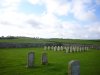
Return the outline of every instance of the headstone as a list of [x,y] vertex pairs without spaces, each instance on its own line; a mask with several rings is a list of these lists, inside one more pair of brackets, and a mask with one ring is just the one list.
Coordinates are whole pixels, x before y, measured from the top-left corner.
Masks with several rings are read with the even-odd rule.
[[57,49],[57,51],[60,51],[60,46],[58,46]]
[[66,53],[69,53],[69,51],[66,47],[65,51],[66,49]]
[[70,54],[72,51],[72,46],[70,46]]
[[50,50],[50,46],[48,46],[48,50]]
[[85,47],[83,45],[82,51],[85,52]]
[[84,45],[82,49],[83,51],[84,52],[85,52],[85,48]]
[[87,52],[89,49],[89,47],[86,47]]
[[80,52],[84,52],[83,47],[82,45],[81,50]]
[[67,47],[65,45],[64,49],[66,50]]
[[47,48],[48,47],[44,46],[44,50],[47,50]]
[[77,53],[79,50],[79,45],[76,50]]
[[68,75],[80,75],[80,62],[77,60],[73,60],[69,62],[68,67]]
[[42,64],[44,65],[48,64],[48,60],[47,55],[46,53],[42,53]]
[[34,66],[35,54],[34,52],[29,52],[28,54],[28,58],[27,67],[33,67]]
[[80,45],[80,49],[79,52],[83,51],[82,50],[82,47]]
[[61,51],[63,51],[63,46],[61,46]]
[[55,46],[54,49],[55,52],[57,50],[57,46]]
[[53,48],[55,47],[51,46],[51,50],[53,50]]

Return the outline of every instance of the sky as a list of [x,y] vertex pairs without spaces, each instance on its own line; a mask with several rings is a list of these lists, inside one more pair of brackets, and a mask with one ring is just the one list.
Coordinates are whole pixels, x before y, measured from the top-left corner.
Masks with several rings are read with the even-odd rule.
[[49,38],[62,38],[79,39],[100,39],[100,0],[0,0],[0,36],[21,36],[32,37]]

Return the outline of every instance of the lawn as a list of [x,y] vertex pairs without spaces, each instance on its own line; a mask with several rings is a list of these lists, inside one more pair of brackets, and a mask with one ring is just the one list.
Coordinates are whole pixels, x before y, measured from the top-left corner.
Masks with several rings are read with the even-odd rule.
[[[58,52],[50,51],[51,50],[46,51],[47,55],[48,55],[48,59],[49,63],[48,65],[41,65],[41,55],[44,51],[43,52],[43,48],[7,48],[9,49],[5,48],[4,49],[0,49],[0,75],[69,75],[67,74],[68,68],[67,70],[68,66],[68,62],[72,60],[79,60],[80,62],[81,71],[81,75],[100,75],[100,50],[91,50],[87,52],[83,52],[71,53],[66,54],[64,51],[56,51]],[[34,51],[35,53],[35,67],[31,68],[26,68],[27,60],[27,56],[28,52],[31,52],[29,51]]]

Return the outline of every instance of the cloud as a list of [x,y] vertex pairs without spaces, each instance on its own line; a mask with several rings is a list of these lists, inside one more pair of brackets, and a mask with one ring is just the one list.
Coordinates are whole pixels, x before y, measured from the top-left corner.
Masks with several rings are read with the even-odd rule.
[[96,0],[96,4],[99,5],[100,5],[100,0]]
[[4,12],[6,13],[2,13],[0,16],[0,22],[3,23],[1,22],[6,23],[7,23],[12,26],[25,26],[23,25],[26,20],[27,19],[25,14],[14,12]]
[[58,15],[67,15],[70,9],[70,3],[69,2],[65,3],[60,1],[61,0],[28,0],[29,2],[30,3],[34,5],[39,4],[44,4],[46,8],[46,12],[50,14],[54,14],[54,13]]
[[37,21],[33,20],[28,20],[27,23],[28,24],[35,28],[40,28],[40,24],[42,24]]
[[[9,35],[20,36],[40,37],[47,38],[70,38],[87,39],[100,38],[100,22],[97,21],[96,18],[97,15],[95,13],[96,9],[96,5],[94,8],[94,5],[92,6],[93,3],[92,0],[70,0],[72,1],[66,0],[28,0],[25,2],[29,2],[31,4],[36,5],[40,4],[44,5],[46,9],[39,15],[38,15],[33,12],[29,14],[28,12],[28,14],[23,11],[20,11],[19,8],[20,8],[19,5],[25,0],[0,0],[1,1],[0,4],[0,36],[4,35],[5,36]],[[70,13],[71,15],[71,17],[67,17],[69,16]],[[66,18],[62,18],[63,15]],[[61,18],[57,17],[60,16]]]
[[73,0],[72,7],[72,12],[75,18],[81,21],[93,20],[97,17],[96,16],[94,13],[94,6],[91,6],[92,2],[92,0],[81,0],[83,1],[79,0],[74,0],[76,1]]
[[8,0],[10,1],[6,0],[1,0],[0,2],[2,7],[5,7],[16,6],[19,4],[20,0]]
[[100,28],[99,24],[100,26],[100,22],[96,22],[92,24],[93,23],[86,25],[79,24],[79,23],[75,21],[73,22],[64,21],[66,22],[62,22],[61,24],[58,24],[60,25],[56,27],[56,31],[59,33],[59,37],[64,38],[73,38],[74,40],[74,38],[78,39],[82,38],[80,39],[92,39],[96,38],[96,39],[100,38]]
[[47,25],[50,26],[48,25],[53,26],[56,22],[57,24],[58,19],[55,15],[47,13],[48,14],[44,14],[40,17],[40,21],[45,25]]
[[69,11],[70,11],[70,7],[71,7],[70,3],[68,2],[65,3],[60,1],[61,0],[47,0],[44,2],[47,8],[47,13],[53,13],[61,16],[64,15],[68,15]]
[[21,1],[22,0],[8,0],[10,1],[6,0],[1,0],[0,3],[0,4],[2,8],[1,8],[3,12],[11,11],[15,11],[19,8],[17,8]]
[[68,14],[70,11],[70,7],[71,7],[70,3],[66,3],[66,4],[59,5],[57,8],[57,10],[55,10],[55,14],[57,14],[61,16],[64,15],[68,15]]
[[39,3],[41,1],[39,0],[28,0],[28,2],[34,5]]
[[90,24],[92,25],[88,27],[89,29],[88,28],[89,32],[100,33],[100,22],[95,22],[97,23]]
[[66,2],[63,0],[62,1],[58,0],[30,0],[28,1],[34,5],[35,4],[44,4],[46,8],[46,11],[44,11],[48,14],[52,14],[55,15],[55,14],[59,16],[68,16],[69,13],[72,13],[73,15],[77,20],[84,21],[90,20],[90,21],[95,19],[96,17],[97,16],[93,13],[96,12],[94,10],[94,6],[92,5],[93,1],[91,0],[81,0],[83,1],[79,0],[74,0],[70,1],[66,0]]
[[90,25],[87,27],[87,31],[88,39],[90,38],[92,39],[96,38],[94,39],[99,39],[100,37],[100,25],[99,27],[100,23],[100,22],[95,22],[97,23],[94,23]]

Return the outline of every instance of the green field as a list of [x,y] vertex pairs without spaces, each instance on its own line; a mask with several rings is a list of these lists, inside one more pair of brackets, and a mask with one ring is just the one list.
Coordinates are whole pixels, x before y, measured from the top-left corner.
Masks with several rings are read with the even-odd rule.
[[0,39],[0,43],[3,43],[1,42],[6,43],[72,43],[85,44],[89,44],[100,45],[100,40],[99,39],[97,40],[91,40],[77,39],[65,39],[57,38],[45,39],[41,39],[43,38],[39,39],[26,37],[21,38],[23,37],[18,37],[20,38],[10,39]]
[[[5,48],[4,49],[0,49],[0,75],[67,75],[67,70],[68,72],[67,66],[68,68],[68,62],[72,60],[79,60],[80,62],[81,71],[81,75],[100,75],[100,50],[91,50],[87,52],[83,52],[71,53],[66,54],[64,51],[56,51],[58,52],[50,51],[51,50],[46,51],[47,55],[48,55],[48,59],[49,63],[48,65],[41,65],[41,55],[43,52],[43,48],[7,48],[9,49]],[[27,60],[27,56],[28,52],[31,52],[29,51],[34,51],[35,53],[35,64],[36,66],[32,68],[26,68]]]

